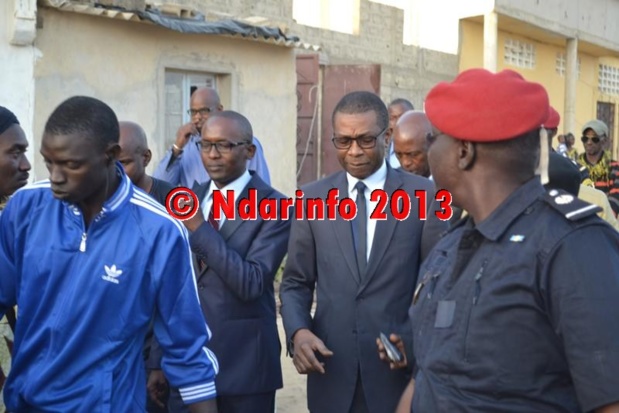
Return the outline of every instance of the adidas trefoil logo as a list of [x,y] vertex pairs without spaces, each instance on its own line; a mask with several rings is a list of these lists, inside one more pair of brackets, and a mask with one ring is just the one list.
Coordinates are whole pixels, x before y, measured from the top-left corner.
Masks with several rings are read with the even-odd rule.
[[121,270],[116,268],[116,265],[113,265],[110,267],[106,265],[104,267],[106,273],[107,274],[102,276],[102,279],[116,284],[120,284],[119,283],[118,277],[124,272]]

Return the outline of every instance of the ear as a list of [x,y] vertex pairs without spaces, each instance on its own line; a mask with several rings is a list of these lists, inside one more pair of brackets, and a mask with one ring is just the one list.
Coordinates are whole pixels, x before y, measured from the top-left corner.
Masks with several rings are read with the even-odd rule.
[[152,158],[152,153],[150,149],[145,149],[147,150],[143,153],[144,163],[144,167],[147,167],[150,162]]
[[254,158],[256,151],[256,146],[253,144],[249,144],[251,145],[247,145],[247,159],[249,160]]
[[121,150],[121,149],[118,143],[113,143],[115,144],[110,144],[106,150],[105,149],[106,162],[108,166],[113,164],[119,157]]
[[469,141],[458,141],[458,165],[459,169],[464,170],[471,169],[475,162],[476,156],[476,147],[474,143]]
[[223,111],[224,108],[222,104],[220,104],[217,106],[217,110],[219,111]]
[[388,128],[384,135],[385,144],[388,146],[390,143],[391,137],[393,133],[393,132],[392,128]]

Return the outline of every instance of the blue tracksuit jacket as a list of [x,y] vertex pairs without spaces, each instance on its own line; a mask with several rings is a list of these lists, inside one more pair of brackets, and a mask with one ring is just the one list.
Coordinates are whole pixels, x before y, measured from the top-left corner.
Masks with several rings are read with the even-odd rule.
[[77,207],[53,198],[49,183],[44,181],[21,189],[12,198],[0,217],[0,314],[13,305],[18,305],[12,368],[5,387],[4,400],[10,412],[100,412],[129,413],[145,411],[146,383],[142,355],[142,347],[149,322],[154,315],[155,335],[165,352],[162,367],[171,384],[179,388],[186,404],[216,397],[214,380],[218,367],[216,358],[205,346],[211,336],[199,306],[186,230],[157,203],[133,185],[119,166],[121,184],[86,231],[81,211]]

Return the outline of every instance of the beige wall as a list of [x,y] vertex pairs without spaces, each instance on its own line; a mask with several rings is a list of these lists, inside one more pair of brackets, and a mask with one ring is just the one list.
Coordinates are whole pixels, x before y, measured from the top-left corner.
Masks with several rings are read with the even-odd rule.
[[[358,0],[359,29],[357,34],[348,34],[299,24],[293,20],[293,0],[263,0],[259,1],[239,0],[162,0],[164,2],[185,4],[206,14],[225,13],[240,18],[255,16],[263,16],[273,25],[280,24],[285,25],[291,34],[298,35],[303,42],[321,46],[322,63],[329,64],[381,64],[381,97],[387,102],[395,98],[408,98],[418,108],[422,107],[425,97],[431,88],[438,82],[451,79],[457,74],[458,60],[457,55],[421,48],[403,43],[404,31],[404,13],[402,9],[367,0]],[[303,2],[314,2],[317,0],[295,0]],[[440,28],[436,28],[437,32],[442,35]]]
[[619,52],[619,26],[617,22],[619,15],[619,2],[615,0],[510,0],[496,0],[495,10],[499,13],[513,17],[523,21],[543,27],[567,37],[576,37],[581,40],[602,46]]
[[[33,78],[33,63],[37,56],[37,50],[31,45],[16,45],[10,44],[10,39],[15,34],[17,22],[15,16],[15,2],[0,0],[0,106],[6,107],[16,115],[27,137],[30,141],[33,135],[32,124],[34,113],[33,108],[35,96],[35,86]],[[26,153],[31,163],[35,158],[32,145]],[[30,29],[34,32],[34,24]]]
[[[120,119],[133,120],[141,124],[147,132],[154,160],[158,161],[164,155],[165,143],[174,137],[164,136],[164,74],[166,68],[223,73],[229,75],[221,85],[228,90],[222,93],[227,108],[239,111],[248,117],[265,151],[273,186],[291,196],[296,186],[294,172],[296,168],[296,79],[293,49],[255,42],[215,36],[183,34],[146,24],[121,21],[47,9],[38,9],[43,18],[44,28],[38,31],[35,45],[43,55],[35,67],[36,92],[34,130],[37,151],[45,121],[54,108],[63,100],[73,95],[88,95],[101,99],[112,107]],[[35,159],[35,171],[39,179],[48,177],[39,155]],[[156,162],[152,162],[149,171],[153,170]]]
[[[529,80],[541,83],[548,91],[551,104],[560,114],[564,113],[565,78],[555,71],[557,53],[565,52],[565,48],[557,45],[546,43],[499,30],[498,41],[498,70],[509,68],[520,73]],[[579,50],[578,56],[580,60],[580,75],[577,83],[576,116],[576,130],[572,131],[576,138],[576,147],[582,152],[582,145],[579,139],[582,126],[588,121],[596,118],[598,101],[615,103],[616,107],[615,120],[615,142],[619,138],[618,134],[619,97],[600,94],[598,87],[598,67],[600,63],[609,64],[619,67],[619,57],[596,57]],[[460,57],[459,67],[460,71],[475,67],[483,67],[483,25],[475,22],[462,20],[460,26],[461,30]],[[506,65],[504,61],[504,44],[507,37],[534,44],[536,49],[536,69],[526,69]],[[559,126],[559,133],[565,133],[570,132],[563,129],[562,122]],[[556,141],[553,146],[558,146]]]

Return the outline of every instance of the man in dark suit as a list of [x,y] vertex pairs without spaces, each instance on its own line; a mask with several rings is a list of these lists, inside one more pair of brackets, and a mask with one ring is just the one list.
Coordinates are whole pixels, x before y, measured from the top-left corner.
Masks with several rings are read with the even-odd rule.
[[[220,372],[216,380],[218,411],[229,413],[273,413],[275,406],[275,391],[283,386],[280,359],[281,348],[276,322],[276,310],[273,284],[275,275],[286,253],[291,221],[281,219],[271,220],[244,220],[237,216],[233,220],[222,212],[219,221],[212,205],[217,206],[215,191],[228,198],[233,194],[237,210],[240,199],[247,198],[250,190],[255,190],[258,204],[262,199],[280,199],[284,196],[265,183],[255,172],[246,170],[247,161],[255,154],[255,147],[252,143],[252,127],[247,119],[234,111],[223,111],[211,115],[203,127],[200,148],[202,159],[211,180],[193,188],[200,201],[201,210],[192,218],[183,222],[191,233],[189,240],[194,254],[199,296],[202,308],[213,334],[209,347],[218,357]],[[174,413],[185,411],[172,390],[170,400],[170,411]],[[152,389],[157,383],[149,383]]]
[[[287,260],[280,291],[282,317],[293,361],[299,373],[308,375],[308,408],[313,413],[379,413],[393,411],[407,382],[405,371],[390,371],[389,367],[382,364],[377,354],[375,341],[380,332],[398,332],[412,338],[407,316],[418,274],[424,222],[419,219],[419,206],[414,194],[415,190],[426,191],[429,204],[434,198],[434,185],[428,179],[391,168],[385,160],[382,138],[388,127],[387,109],[378,96],[368,92],[354,92],[343,97],[336,107],[332,118],[334,134],[333,141],[339,161],[345,170],[303,187],[305,198],[326,198],[330,189],[338,188],[340,198],[349,197],[356,201],[358,215],[352,222],[338,216],[333,220],[295,220],[292,224]],[[368,219],[376,204],[370,201],[371,191],[383,190],[390,195],[399,189],[404,190],[413,201],[410,216],[403,220],[396,220],[391,212],[391,202],[386,206],[386,220]],[[317,292],[316,313],[312,319],[311,310],[315,288]],[[446,224],[435,226],[434,241],[438,232],[446,229]],[[428,219],[436,220],[433,211],[427,211]]]

